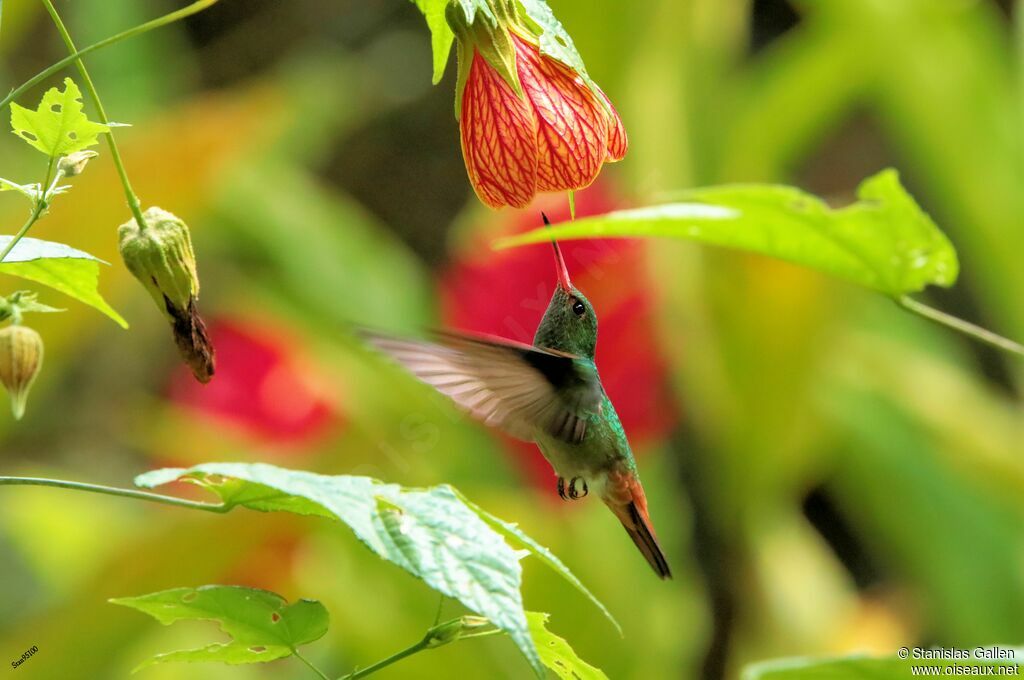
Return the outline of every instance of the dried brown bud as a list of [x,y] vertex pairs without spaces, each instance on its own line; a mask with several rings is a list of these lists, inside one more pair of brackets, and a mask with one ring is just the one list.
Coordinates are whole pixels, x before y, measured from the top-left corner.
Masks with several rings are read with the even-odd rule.
[[41,367],[43,358],[43,342],[41,336],[33,329],[20,325],[11,325],[0,329],[0,381],[8,391],[11,400],[12,412],[17,420],[23,416],[29,391]]
[[144,213],[145,229],[133,219],[119,227],[119,248],[126,266],[147,290],[171,324],[175,341],[180,354],[200,382],[208,382],[214,374],[215,354],[197,307],[199,284],[194,254],[188,226],[173,214],[153,206]]

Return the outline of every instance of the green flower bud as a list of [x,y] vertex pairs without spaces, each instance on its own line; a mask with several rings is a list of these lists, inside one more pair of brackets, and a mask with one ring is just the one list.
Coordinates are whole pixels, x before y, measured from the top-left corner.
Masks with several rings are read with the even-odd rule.
[[8,391],[11,401],[12,411],[16,419],[20,420],[24,413],[28,393],[41,367],[43,358],[43,342],[41,336],[33,329],[19,325],[10,325],[0,330],[0,381]]
[[118,227],[119,247],[122,258],[130,272],[143,284],[171,325],[179,352],[199,382],[209,382],[214,372],[214,350],[207,336],[205,326],[198,312],[197,304],[199,283],[189,229],[184,222],[172,214],[154,206],[144,213],[145,230],[133,219]]
[[487,618],[473,615],[463,615],[465,616],[436,625],[428,631],[426,643],[428,648],[433,648],[445,645],[469,634],[481,632],[481,629],[489,627],[491,623]]
[[83,150],[68,155],[61,158],[58,164],[58,171],[65,177],[72,177],[81,174],[90,160],[98,156],[98,152],[87,150]]

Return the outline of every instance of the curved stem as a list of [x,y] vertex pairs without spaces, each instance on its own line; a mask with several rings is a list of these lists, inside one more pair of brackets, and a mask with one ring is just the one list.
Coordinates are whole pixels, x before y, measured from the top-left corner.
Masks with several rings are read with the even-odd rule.
[[303,656],[302,656],[298,650],[293,648],[291,651],[295,657],[307,666],[323,680],[331,680],[328,676]]
[[0,109],[4,108],[31,88],[87,54],[124,40],[153,30],[195,14],[215,4],[219,0],[198,0],[183,8],[172,12],[158,18],[134,27],[90,45],[56,62],[13,90],[0,101]]
[[999,335],[981,327],[938,310],[917,301],[907,296],[902,296],[896,299],[897,304],[906,310],[929,320],[957,331],[984,343],[1004,351],[1024,357],[1024,345]]
[[[116,143],[113,131],[108,128],[106,136],[112,159],[123,187],[128,205],[140,229],[145,231],[146,225],[142,214],[139,200],[131,185]],[[109,125],[109,120],[94,84],[81,58],[76,58],[76,64],[84,83],[85,89],[89,94],[100,122],[105,125]],[[51,0],[42,0],[69,52],[73,55],[79,52]]]
[[0,485],[19,485],[53,487],[142,500],[163,504],[218,513],[224,513],[230,510],[232,506],[225,504],[218,504],[194,501],[142,491],[56,479],[24,477],[0,476]]

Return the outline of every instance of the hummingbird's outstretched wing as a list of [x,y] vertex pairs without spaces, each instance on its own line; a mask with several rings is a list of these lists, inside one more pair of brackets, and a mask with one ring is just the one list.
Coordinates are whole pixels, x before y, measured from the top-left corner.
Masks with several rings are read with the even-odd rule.
[[436,341],[411,340],[364,331],[360,334],[372,345],[392,357],[418,378],[452,399],[458,405],[486,424],[497,427],[516,438],[531,441],[538,428],[569,443],[581,443],[586,431],[586,416],[600,411],[604,393],[592,361],[570,355],[504,340],[447,333],[438,334]]

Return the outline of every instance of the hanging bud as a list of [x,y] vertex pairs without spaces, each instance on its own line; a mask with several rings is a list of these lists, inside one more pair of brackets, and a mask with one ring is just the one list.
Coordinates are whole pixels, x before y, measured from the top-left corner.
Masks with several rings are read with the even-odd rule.
[[33,329],[20,325],[10,325],[0,330],[0,380],[8,392],[11,400],[12,411],[15,418],[20,420],[24,413],[28,393],[41,367],[43,358],[43,342],[41,336]]
[[119,249],[127,268],[145,287],[171,324],[176,344],[183,359],[189,366],[197,380],[204,383],[212,378],[214,371],[214,350],[197,307],[199,284],[189,230],[183,221],[172,214],[153,206],[144,213],[146,228],[142,228],[134,219],[129,221],[119,227]]
[[82,150],[62,157],[58,163],[58,171],[65,177],[73,177],[82,173],[90,160],[98,156],[96,151]]

